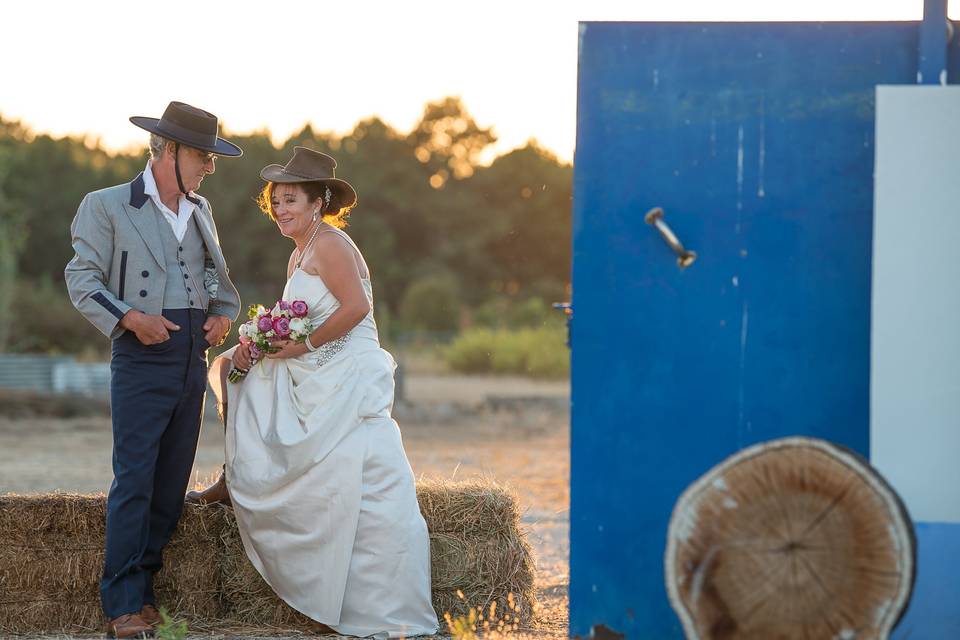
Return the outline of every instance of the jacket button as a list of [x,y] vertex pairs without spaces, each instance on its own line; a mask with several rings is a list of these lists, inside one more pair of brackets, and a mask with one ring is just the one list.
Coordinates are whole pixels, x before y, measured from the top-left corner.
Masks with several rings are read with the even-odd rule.
[[181,246],[179,246],[178,249],[179,252],[182,252],[183,251],[183,247]]
[[145,290],[141,290],[138,294],[142,297],[146,297],[147,295],[147,291]]
[[188,279],[189,278],[188,274],[184,274],[184,279]]
[[184,261],[180,261],[180,265],[183,266],[185,266],[185,262]]
[[145,278],[149,276],[149,271],[145,270],[143,272],[142,270],[141,276]]
[[187,291],[190,292],[192,292],[192,289],[189,287],[187,287]]

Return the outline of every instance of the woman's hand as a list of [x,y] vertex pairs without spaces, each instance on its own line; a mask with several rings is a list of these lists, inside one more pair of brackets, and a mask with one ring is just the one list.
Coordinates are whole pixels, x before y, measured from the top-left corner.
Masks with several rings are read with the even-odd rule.
[[275,352],[266,354],[266,358],[281,359],[297,357],[309,352],[304,344],[295,342],[291,340],[277,340],[270,342],[272,346],[279,350]]
[[251,356],[249,344],[240,343],[236,348],[233,355],[232,360],[234,367],[241,370],[248,371],[254,362]]

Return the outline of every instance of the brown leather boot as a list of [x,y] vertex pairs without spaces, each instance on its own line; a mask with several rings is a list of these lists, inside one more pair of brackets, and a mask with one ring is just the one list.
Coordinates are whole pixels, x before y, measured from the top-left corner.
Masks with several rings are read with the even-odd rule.
[[155,627],[157,625],[161,623],[161,617],[158,609],[152,604],[144,604],[140,613],[141,618],[148,624]]
[[137,613],[123,615],[113,619],[107,624],[106,635],[109,638],[152,638],[154,635],[154,628],[149,624]]
[[187,503],[200,504],[218,504],[230,505],[231,503],[227,486],[224,471],[214,484],[201,491],[191,491],[186,494],[185,500]]

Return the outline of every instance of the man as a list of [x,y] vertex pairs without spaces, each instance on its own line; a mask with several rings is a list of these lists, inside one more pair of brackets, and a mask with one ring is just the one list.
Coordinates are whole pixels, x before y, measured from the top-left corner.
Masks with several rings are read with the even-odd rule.
[[131,182],[90,193],[83,199],[71,227],[74,256],[64,271],[72,303],[86,318],[112,340],[111,391],[114,478],[107,502],[105,565],[101,585],[101,602],[108,621],[107,637],[150,637],[158,618],[152,580],[162,565],[161,553],[178,523],[196,451],[206,386],[206,348],[222,343],[241,307],[238,294],[228,275],[208,201],[195,193],[205,176],[214,173],[216,156],[241,156],[240,148],[218,137],[218,119],[212,114],[183,103],[171,102],[160,119],[132,117],[130,122],[150,132],[150,158],[144,171]]

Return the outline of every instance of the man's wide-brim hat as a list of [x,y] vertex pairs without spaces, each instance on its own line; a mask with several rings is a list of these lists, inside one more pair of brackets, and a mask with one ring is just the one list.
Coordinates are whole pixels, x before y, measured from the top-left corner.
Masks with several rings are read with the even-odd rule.
[[150,132],[184,145],[223,156],[242,156],[242,150],[236,145],[219,137],[219,124],[216,116],[208,112],[185,103],[173,101],[167,107],[160,119],[140,116],[130,117],[130,121],[135,125]]
[[338,194],[340,207],[351,207],[357,202],[357,195],[353,187],[347,182],[335,177],[336,160],[328,155],[305,147],[297,146],[294,150],[294,155],[284,167],[278,164],[272,164],[263,168],[260,173],[261,178],[267,181],[275,183],[300,183],[317,181],[324,183]]

